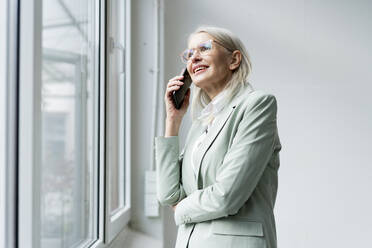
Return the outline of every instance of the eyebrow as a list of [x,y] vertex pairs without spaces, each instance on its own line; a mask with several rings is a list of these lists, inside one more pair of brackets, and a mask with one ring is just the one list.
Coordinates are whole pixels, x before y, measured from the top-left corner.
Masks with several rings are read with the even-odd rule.
[[[211,39],[204,41],[199,43],[197,46],[201,46],[200,45],[207,42],[211,40]],[[195,49],[195,47],[191,48],[187,48],[188,50]]]

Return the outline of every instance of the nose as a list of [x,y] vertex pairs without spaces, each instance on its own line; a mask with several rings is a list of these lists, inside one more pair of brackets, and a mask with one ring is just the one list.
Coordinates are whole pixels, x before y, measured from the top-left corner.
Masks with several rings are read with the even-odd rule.
[[190,59],[191,62],[194,63],[201,60],[201,59],[199,51],[195,51],[195,52]]

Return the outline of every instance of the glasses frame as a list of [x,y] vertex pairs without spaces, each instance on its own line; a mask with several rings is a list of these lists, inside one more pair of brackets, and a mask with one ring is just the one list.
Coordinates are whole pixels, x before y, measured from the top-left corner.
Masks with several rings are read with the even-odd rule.
[[[213,48],[212,42],[214,42],[216,43],[230,52],[234,52],[232,50],[226,47],[218,41],[213,39],[212,39],[205,41],[199,44],[198,45],[197,48],[195,48],[190,49],[186,49],[182,52],[181,52],[179,56],[181,57],[181,61],[186,64],[188,63],[188,62],[192,57],[195,53],[195,51],[192,56],[188,59],[185,58],[184,53],[185,55],[187,51],[192,50],[197,51],[197,49],[198,48],[201,47],[199,46],[208,42],[211,42],[211,48],[210,50],[214,49]],[[200,51],[199,52],[200,54]]]

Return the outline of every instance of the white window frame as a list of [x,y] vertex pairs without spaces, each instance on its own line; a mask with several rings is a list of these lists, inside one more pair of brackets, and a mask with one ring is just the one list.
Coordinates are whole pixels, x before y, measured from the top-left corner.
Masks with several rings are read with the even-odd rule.
[[19,224],[18,237],[19,247],[40,247],[40,224],[39,220],[40,198],[39,190],[40,186],[40,180],[39,175],[41,160],[36,152],[41,143],[39,139],[40,138],[41,110],[41,42],[41,28],[42,11],[41,0],[34,0],[32,1],[21,1],[20,16],[20,41],[29,41],[27,42],[20,42],[20,62],[19,85],[19,175]]
[[[7,82],[7,66],[8,62],[7,60],[7,56],[2,56],[0,59],[0,138],[0,160],[0,248],[3,248],[7,247],[7,243],[8,237],[6,230],[7,230],[7,217],[8,204],[6,191],[7,179],[6,172],[7,174],[7,167],[5,166],[7,162],[7,140],[6,136],[7,118],[7,101],[6,94],[8,86],[6,82]],[[8,54],[6,53],[8,46],[7,38],[8,36],[7,32],[8,22],[8,1],[0,1],[0,54]]]
[[105,232],[105,201],[105,151],[105,118],[104,120],[105,112],[105,65],[105,39],[105,30],[106,6],[106,0],[100,0],[96,9],[96,20],[99,20],[100,25],[96,33],[96,44],[99,44],[100,48],[98,63],[96,63],[96,78],[99,78],[99,84],[97,85],[95,90],[98,94],[98,106],[94,108],[99,112],[99,127],[94,131],[99,132],[96,142],[99,144],[98,151],[98,157],[95,162],[95,166],[98,172],[98,179],[96,176],[94,182],[97,187],[98,195],[98,202],[94,202],[94,210],[98,215],[98,226],[96,231],[98,235],[98,240],[90,247],[95,248],[104,248],[105,246],[104,242]]
[[0,54],[4,55],[0,64],[0,96],[1,100],[0,107],[0,137],[2,137],[0,144],[0,238],[0,248],[15,247],[17,226],[16,220],[17,210],[17,179],[16,175],[17,167],[17,143],[16,138],[18,121],[17,118],[17,79],[18,59],[17,44],[18,34],[17,30],[18,22],[18,1],[5,0],[0,2],[0,14],[2,19],[0,25]]
[[[7,209],[5,204],[6,200],[6,175],[5,177],[6,169],[5,165],[6,163],[6,138],[0,138],[0,248],[5,248],[6,246],[6,215],[6,209]],[[6,57],[0,57],[0,137],[5,137],[6,131],[7,108],[6,93],[7,88],[6,79],[7,64]],[[0,54],[6,54],[7,46],[7,27],[8,23],[7,6],[7,1],[0,1]]]
[[96,15],[97,20],[100,20],[99,31],[96,32],[96,44],[99,44],[100,48],[99,57],[99,63],[96,64],[97,79],[99,76],[99,84],[96,89],[98,93],[98,98],[99,126],[96,130],[99,134],[97,141],[99,145],[98,157],[96,162],[98,173],[98,182],[95,178],[95,184],[98,188],[98,201],[94,205],[94,210],[98,215],[98,228],[97,226],[98,240],[89,247],[91,248],[103,248],[107,247],[105,244],[105,234],[106,230],[105,223],[106,216],[105,207],[106,191],[105,180],[106,176],[105,169],[105,103],[106,99],[105,94],[105,67],[106,59],[105,55],[106,53],[104,48],[106,45],[105,37],[106,29],[106,24],[104,20],[106,19],[106,0],[100,0]]
[[[131,47],[130,41],[131,13],[131,0],[125,0],[124,2],[125,6],[123,15],[125,16],[125,38],[124,51],[125,55],[124,59],[125,66],[124,93],[125,91],[124,100],[126,102],[121,102],[125,107],[125,125],[124,129],[125,137],[124,143],[125,149],[124,161],[125,167],[124,179],[125,197],[124,201],[126,205],[111,217],[110,198],[110,172],[106,171],[106,188],[105,192],[106,194],[105,207],[106,211],[105,216],[105,243],[107,244],[114,240],[115,237],[123,230],[130,220],[131,212],[131,159],[131,131],[130,121],[131,111],[131,86],[130,63],[131,53],[130,55]],[[110,17],[105,18],[107,22],[106,31],[106,42],[109,38],[109,33]],[[106,51],[106,66],[109,60],[109,53]],[[111,9],[108,1],[108,5],[106,8],[108,12]],[[105,82],[108,82],[108,76],[106,73]],[[106,170],[110,167],[106,164]],[[107,74],[109,70],[105,70]],[[109,83],[106,88],[109,87]]]
[[19,73],[19,169],[18,173],[19,181],[19,191],[18,244],[19,247],[40,247],[40,214],[38,210],[40,207],[40,191],[39,193],[40,183],[39,172],[41,168],[41,160],[40,156],[37,152],[41,144],[40,137],[41,111],[41,46],[42,0],[37,0],[29,1],[25,0],[20,2],[20,28],[19,47],[20,51],[19,64],[20,68]]

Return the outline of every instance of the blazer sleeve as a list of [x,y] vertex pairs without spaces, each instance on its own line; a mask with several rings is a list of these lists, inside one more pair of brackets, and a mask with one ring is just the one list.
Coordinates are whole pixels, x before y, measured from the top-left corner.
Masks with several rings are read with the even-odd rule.
[[259,96],[255,99],[254,103],[249,105],[245,111],[243,117],[240,122],[232,144],[225,156],[222,164],[217,174],[215,183],[203,189],[195,191],[190,194],[177,205],[174,218],[177,225],[189,223],[196,223],[236,214],[238,211],[250,197],[257,185],[274,151],[274,145],[277,129],[276,119],[277,105],[275,97],[269,94]]
[[179,141],[178,136],[174,136],[170,137],[155,137],[155,157],[156,161],[157,193],[157,198],[161,205],[174,205],[186,197],[185,192],[181,183],[181,167],[183,159],[183,151],[179,156]]

